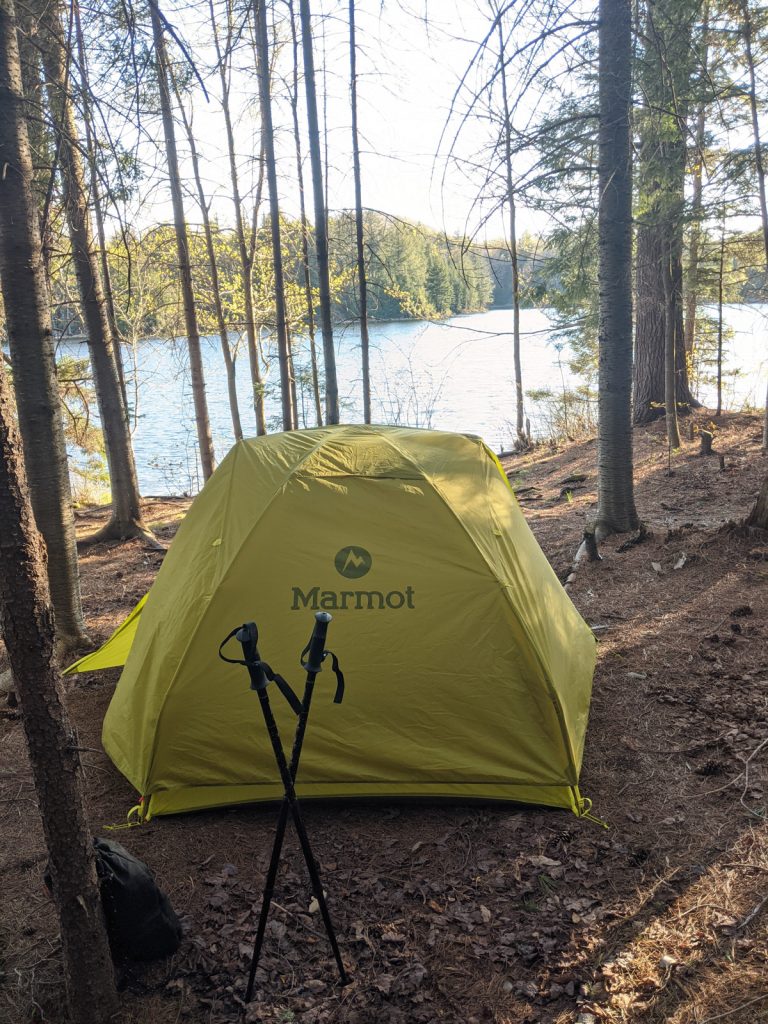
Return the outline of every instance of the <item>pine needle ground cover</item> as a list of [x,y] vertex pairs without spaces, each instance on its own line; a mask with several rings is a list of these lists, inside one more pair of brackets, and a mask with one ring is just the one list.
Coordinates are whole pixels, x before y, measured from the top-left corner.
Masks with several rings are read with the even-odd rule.
[[[599,655],[582,782],[610,830],[556,811],[466,805],[306,804],[307,822],[328,886],[343,952],[356,978],[350,988],[335,989],[332,962],[309,897],[298,845],[288,844],[256,999],[245,1020],[271,1022],[475,1022],[569,1024],[578,1020],[630,1024],[700,1024],[716,1020],[747,1024],[767,1019],[768,840],[764,741],[768,733],[768,543],[727,526],[746,517],[766,471],[756,417],[723,417],[713,445],[726,459],[698,457],[698,439],[673,454],[671,478],[662,426],[636,431],[637,506],[652,535],[619,551],[627,536],[606,544],[602,563],[580,565],[568,592],[599,638]],[[128,975],[123,995],[124,1024],[238,1021],[254,923],[273,834],[274,808],[256,807],[178,816],[116,833],[121,842],[150,865],[186,922],[187,939],[173,960]],[[0,868],[4,900],[0,926],[0,1022],[60,1021],[61,977],[54,914],[41,885],[45,856],[17,712],[4,708],[0,725]],[[594,441],[504,461],[532,529],[561,580],[568,576],[581,532],[594,504]],[[93,638],[104,639],[150,585],[163,556],[136,543],[97,547],[83,556],[84,592]],[[123,820],[133,792],[99,749],[101,722],[114,687],[114,676],[87,676],[70,688],[70,704],[85,759],[92,822],[96,830]],[[187,505],[185,500],[149,499],[144,516],[169,541]],[[79,520],[85,533],[100,523],[103,511],[86,511]]]

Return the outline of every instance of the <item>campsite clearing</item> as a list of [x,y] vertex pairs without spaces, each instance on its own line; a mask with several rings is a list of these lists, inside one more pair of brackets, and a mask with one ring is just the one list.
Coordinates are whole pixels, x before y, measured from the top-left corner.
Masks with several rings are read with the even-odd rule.
[[[758,749],[768,735],[768,546],[722,526],[746,517],[768,466],[759,452],[760,426],[757,417],[723,416],[714,446],[726,459],[697,457],[698,443],[685,441],[668,477],[663,423],[636,432],[636,503],[651,535],[631,544],[622,536],[607,543],[601,564],[580,563],[569,593],[598,638],[598,662],[581,784],[610,830],[560,810],[463,804],[306,804],[305,815],[325,877],[342,950],[356,978],[349,988],[337,990],[331,957],[310,902],[297,843],[290,836],[249,1021],[364,1024],[494,1021],[500,1024],[573,1024],[580,1014],[613,1024],[701,1024],[722,1014],[732,1024],[767,1021],[768,861],[766,748]],[[275,807],[256,806],[161,818],[113,835],[149,864],[188,925],[186,943],[170,962],[131,972],[123,992],[125,1024],[237,1021],[260,892],[274,829]],[[0,932],[0,1022],[59,1021],[59,962],[53,910],[41,886],[45,857],[20,723],[14,711],[4,709],[0,729],[0,868],[4,900]],[[583,527],[595,503],[595,442],[588,441],[505,461],[529,523],[560,579],[567,577]],[[84,597],[94,640],[104,640],[150,586],[163,557],[134,543],[91,548],[82,558]],[[89,675],[70,684],[70,705],[85,763],[93,828],[123,821],[134,792],[100,751],[100,727],[118,672]],[[145,515],[170,540],[189,501],[150,498]],[[85,533],[104,519],[102,510],[86,510],[78,517]]]

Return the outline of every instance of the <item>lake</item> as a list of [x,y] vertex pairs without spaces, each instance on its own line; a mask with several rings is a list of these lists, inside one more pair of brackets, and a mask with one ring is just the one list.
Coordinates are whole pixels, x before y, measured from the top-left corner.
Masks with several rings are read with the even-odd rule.
[[[510,448],[514,435],[514,379],[511,310],[493,310],[485,313],[456,317],[443,322],[406,321],[370,324],[373,422],[413,425],[480,434],[495,451]],[[135,452],[141,492],[146,495],[195,493],[202,484],[197,455],[186,341],[149,340],[137,344],[129,396],[136,404]],[[768,306],[730,305],[724,315],[732,333],[727,342],[724,408],[763,407],[768,371],[766,341]],[[521,316],[523,379],[525,391],[547,388],[559,393],[585,383],[569,372],[569,346],[556,342],[546,310],[523,310]],[[224,367],[218,337],[202,339],[211,427],[218,462],[233,444]],[[335,336],[342,422],[362,422],[359,331],[352,326],[338,329]],[[268,360],[266,408],[269,429],[280,430],[277,358],[270,338],[264,340]],[[246,436],[255,434],[255,420],[250,395],[247,353],[243,346],[237,364],[241,416]],[[542,400],[525,402],[534,435],[545,436],[553,429],[554,403]],[[314,426],[313,401],[306,386],[301,386],[301,426]],[[308,356],[302,339],[295,356],[297,377],[302,383],[308,375]],[[703,380],[696,385],[697,396],[707,405],[714,405],[714,384]],[[594,404],[582,402],[570,408],[572,417],[597,416]],[[87,355],[85,344],[61,344],[59,352],[79,356]],[[131,352],[124,352],[129,369]]]

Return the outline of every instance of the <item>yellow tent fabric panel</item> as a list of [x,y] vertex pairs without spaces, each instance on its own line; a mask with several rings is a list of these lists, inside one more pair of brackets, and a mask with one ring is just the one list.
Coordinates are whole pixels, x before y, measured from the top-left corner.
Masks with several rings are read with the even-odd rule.
[[67,675],[102,670],[107,668],[122,667],[126,661],[134,640],[140,617],[148,595],[144,595],[127,617],[100,648],[76,661],[65,670],[63,675]]
[[[278,796],[275,767],[246,672],[218,660],[218,644],[234,626],[253,619],[260,627],[262,656],[300,690],[304,679],[297,658],[311,631],[315,609],[332,612],[329,646],[339,654],[348,682],[344,704],[333,705],[320,675],[297,788],[301,796],[418,796],[517,800],[582,810],[578,786],[595,656],[594,637],[568,598],[538,546],[495,459],[477,437],[390,427],[330,427],[265,437],[237,443],[191,506],[142,610],[132,612],[133,644],[104,724],[104,748],[145,799],[145,813],[158,814]],[[295,719],[277,694],[273,701],[285,745],[289,745]],[[113,665],[119,631],[102,649]]]

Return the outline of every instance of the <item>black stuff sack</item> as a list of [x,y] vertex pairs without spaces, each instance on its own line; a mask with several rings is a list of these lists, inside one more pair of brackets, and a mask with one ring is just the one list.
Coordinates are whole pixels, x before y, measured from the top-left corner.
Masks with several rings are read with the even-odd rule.
[[[115,963],[130,961],[149,961],[169,956],[177,950],[182,936],[181,924],[166,895],[159,889],[149,868],[117,842],[97,837],[93,839],[102,904],[112,957]],[[50,891],[50,873],[46,871],[45,881]]]

